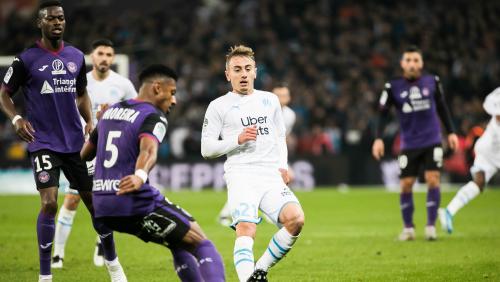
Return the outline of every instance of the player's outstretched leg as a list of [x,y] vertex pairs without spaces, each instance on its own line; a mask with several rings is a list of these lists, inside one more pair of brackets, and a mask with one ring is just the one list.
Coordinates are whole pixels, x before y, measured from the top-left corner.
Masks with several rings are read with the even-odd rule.
[[437,235],[435,225],[438,213],[438,209],[440,205],[441,196],[440,189],[440,172],[435,170],[425,171],[425,179],[428,186],[427,199],[426,203],[427,211],[427,223],[425,229],[425,236],[426,240],[432,241],[437,239]]
[[55,230],[55,216],[57,212],[57,187],[51,187],[47,188],[41,189],[39,191],[41,199],[41,209],[38,216],[37,223],[37,236],[39,252],[39,258],[40,268],[39,281],[47,282],[52,281],[51,266],[51,253]]
[[55,232],[54,243],[54,251],[52,261],[52,268],[62,268],[65,255],[65,245],[71,232],[72,226],[78,205],[80,200],[80,196],[78,195],[78,191],[71,189],[67,189],[63,205],[59,210],[56,226]]
[[295,243],[301,231],[304,224],[304,214],[302,209],[298,203],[288,203],[283,208],[279,216],[279,220],[284,226],[276,232],[270,241],[266,250],[262,256],[260,257],[255,266],[255,271],[248,281],[267,281],[266,274],[270,267],[271,267],[281,260],[291,249]]
[[199,265],[199,269],[202,276],[205,282],[221,282],[225,281],[224,266],[220,255],[215,247],[211,241],[207,239],[205,239],[198,243],[194,250],[193,255],[197,258]]
[[453,230],[453,218],[456,213],[462,208],[479,195],[482,191],[486,183],[485,178],[485,174],[482,170],[474,174],[474,181],[469,181],[466,185],[462,186],[454,197],[445,209],[440,209],[439,216],[442,228],[446,231],[451,234]]
[[414,202],[413,198],[412,187],[415,181],[415,177],[405,177],[400,180],[401,189],[400,198],[400,208],[404,226],[403,230],[399,236],[399,241],[410,241],[415,239],[415,232],[413,220],[414,206]]

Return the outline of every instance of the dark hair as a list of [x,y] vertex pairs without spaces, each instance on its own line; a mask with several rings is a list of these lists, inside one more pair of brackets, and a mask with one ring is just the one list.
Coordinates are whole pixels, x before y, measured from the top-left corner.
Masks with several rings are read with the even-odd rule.
[[410,45],[408,46],[404,49],[403,50],[402,54],[410,52],[416,52],[420,54],[421,55],[423,55],[421,49],[415,45]]
[[40,3],[38,7],[38,11],[39,11],[45,8],[54,6],[61,7],[62,7],[62,2],[59,0],[49,0],[45,1],[40,1]]
[[111,40],[102,38],[103,39],[98,39],[92,42],[91,46],[93,50],[100,46],[113,47],[114,47],[113,42]]
[[140,84],[142,84],[147,80],[153,77],[158,76],[163,76],[177,80],[177,75],[175,71],[168,67],[164,65],[160,64],[152,64],[154,65],[150,65],[143,69],[139,75],[139,80]]

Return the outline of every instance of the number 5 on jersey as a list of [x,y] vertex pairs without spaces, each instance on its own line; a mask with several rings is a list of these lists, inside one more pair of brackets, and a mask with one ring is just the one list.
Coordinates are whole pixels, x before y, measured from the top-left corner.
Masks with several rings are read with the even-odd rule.
[[110,156],[109,160],[104,160],[104,167],[109,168],[113,166],[116,162],[118,158],[118,150],[117,146],[113,143],[113,139],[115,138],[119,138],[123,132],[119,131],[110,131],[108,134],[106,144],[106,151],[109,151],[111,154],[111,158]]

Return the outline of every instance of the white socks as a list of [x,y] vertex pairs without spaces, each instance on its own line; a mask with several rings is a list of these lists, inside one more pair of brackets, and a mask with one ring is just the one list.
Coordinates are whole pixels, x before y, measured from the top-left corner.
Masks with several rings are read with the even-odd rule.
[[273,236],[265,252],[257,262],[255,268],[257,269],[261,269],[267,272],[269,268],[278,262],[283,257],[287,254],[299,236],[293,236],[283,227]]
[[235,267],[239,280],[243,282],[246,282],[249,277],[251,276],[254,271],[254,264],[253,247],[254,241],[252,237],[246,236],[239,236],[235,241],[233,257]]
[[480,194],[480,189],[477,185],[477,184],[472,181],[470,181],[460,189],[449,204],[448,203],[447,209],[453,217],[459,210]]
[[64,253],[65,245],[70,233],[75,215],[77,210],[71,211],[67,209],[63,206],[60,208],[58,216],[55,233],[54,242],[54,252],[53,256],[59,256],[60,258],[64,258]]

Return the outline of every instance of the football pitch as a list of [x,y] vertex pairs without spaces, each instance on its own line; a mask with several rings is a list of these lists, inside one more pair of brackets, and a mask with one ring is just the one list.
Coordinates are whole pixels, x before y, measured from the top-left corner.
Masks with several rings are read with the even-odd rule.
[[[455,220],[455,232],[450,236],[439,230],[438,242],[426,242],[423,235],[426,218],[425,193],[415,193],[415,221],[417,229],[417,240],[412,242],[397,242],[396,238],[402,228],[399,209],[399,195],[381,190],[363,188],[340,192],[336,189],[318,189],[312,192],[297,192],[306,214],[306,222],[300,238],[288,256],[272,269],[268,276],[270,281],[493,281],[500,281],[500,189],[490,189],[459,212]],[[40,204],[38,196],[4,196],[0,197],[0,281],[35,281],[38,277],[38,257],[36,241],[36,218]],[[232,260],[234,237],[233,231],[216,223],[216,217],[225,200],[225,193],[204,192],[183,192],[168,194],[169,199],[189,211],[197,220],[221,253],[225,263],[227,281],[237,281]],[[115,239],[120,260],[130,281],[178,281],[172,266],[171,253],[163,247],[153,244],[147,244],[129,235],[116,234]],[[53,270],[54,281],[109,281],[107,270],[93,266],[92,258],[96,236],[91,226],[88,214],[82,204],[79,208],[66,249],[64,268]],[[256,259],[262,254],[275,228],[264,221],[259,225],[254,250]],[[442,203],[448,203],[455,192],[445,192],[442,196]]]

